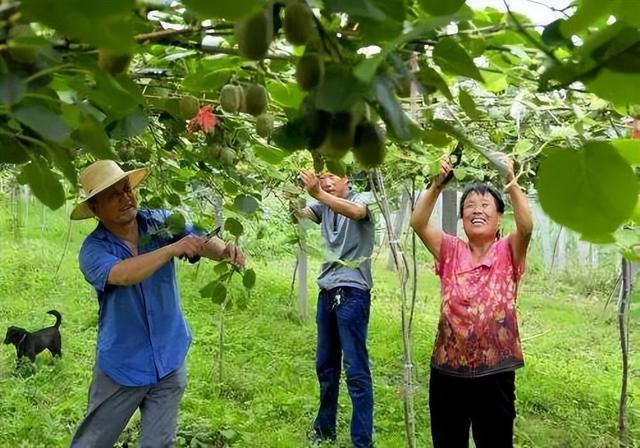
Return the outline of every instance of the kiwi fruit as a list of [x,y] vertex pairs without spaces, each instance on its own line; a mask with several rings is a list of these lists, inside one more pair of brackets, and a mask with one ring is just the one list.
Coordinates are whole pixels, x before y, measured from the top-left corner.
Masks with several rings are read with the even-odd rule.
[[273,19],[270,6],[258,13],[248,18],[236,23],[234,27],[234,33],[238,46],[240,55],[248,59],[255,60],[262,60],[266,55],[273,38]]
[[37,63],[38,55],[37,47],[14,41],[15,38],[28,38],[35,37],[36,34],[29,24],[15,24],[9,29],[8,34],[9,39],[7,49],[8,54],[12,60],[18,63],[28,65]]
[[236,157],[236,151],[231,148],[227,147],[223,147],[220,152],[220,161],[225,165],[226,165],[230,166],[234,164]]
[[399,98],[406,98],[410,97],[411,93],[411,78],[407,76],[403,76],[396,80],[396,92]]
[[356,127],[355,136],[355,142],[352,151],[355,159],[365,168],[374,168],[379,166],[384,161],[386,154],[386,148],[384,144],[384,134],[382,129],[375,124],[368,121],[363,121]]
[[265,113],[260,115],[256,119],[256,133],[261,137],[265,138],[269,138],[273,130],[274,117],[271,114]]
[[250,114],[257,117],[265,112],[268,102],[268,95],[264,86],[256,84],[252,84],[245,90],[245,111]]
[[227,84],[221,89],[220,96],[219,100],[222,108],[225,112],[231,113],[235,113],[241,110],[242,106],[244,93],[240,87],[232,84]]
[[332,115],[328,126],[327,135],[318,152],[330,160],[338,160],[343,158],[354,143],[355,135],[355,127],[353,121],[353,116],[351,112],[337,112]]
[[179,102],[179,110],[180,114],[183,119],[187,120],[191,119],[196,116],[199,110],[199,102],[195,97],[191,96],[183,96]]
[[317,53],[311,52],[304,55],[297,61],[296,68],[296,80],[301,89],[305,91],[308,91],[319,85],[323,78],[325,69],[323,60]]
[[337,150],[346,151],[353,146],[355,137],[355,125],[353,113],[350,111],[345,111],[341,112],[337,112],[332,115],[327,139],[330,146]]
[[312,152],[313,165],[315,173],[322,173],[324,169],[325,165],[324,161],[322,157],[319,153],[315,152]]
[[325,157],[329,160],[340,160],[348,153],[348,149],[342,149],[331,146],[328,139],[318,148],[318,153]]
[[124,162],[135,160],[136,156],[135,149],[131,146],[126,145],[128,146],[123,145],[116,148],[116,153],[117,153],[120,160]]
[[307,4],[300,2],[295,2],[288,5],[285,9],[283,26],[286,39],[293,45],[303,45],[308,41],[314,26],[314,20],[313,13]]
[[313,150],[319,148],[323,143],[325,141],[328,134],[331,120],[331,113],[321,110],[313,110],[306,116],[306,127],[305,131],[308,137],[308,149]]
[[221,148],[220,144],[216,143],[212,143],[207,149],[208,149],[209,153],[213,158],[217,159],[220,157],[221,153]]
[[152,155],[152,150],[144,145],[140,145],[135,148],[134,155],[135,153],[135,159],[140,162],[149,162],[150,159]]
[[132,56],[128,54],[116,53],[107,49],[98,49],[98,67],[103,70],[113,75],[118,75],[124,73],[128,68]]

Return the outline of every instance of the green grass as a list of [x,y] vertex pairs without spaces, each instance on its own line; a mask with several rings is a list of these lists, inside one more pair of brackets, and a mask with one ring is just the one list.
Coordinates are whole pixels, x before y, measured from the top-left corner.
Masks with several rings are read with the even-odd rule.
[[[249,262],[259,276],[245,311],[234,308],[226,312],[223,384],[217,384],[219,306],[199,297],[198,289],[214,276],[211,263],[197,268],[181,263],[179,271],[184,311],[192,327],[194,339],[188,358],[189,382],[179,415],[180,446],[304,447],[317,404],[317,387],[314,370],[315,326],[313,317],[301,324],[289,305],[289,290],[294,260],[267,261],[254,253]],[[97,307],[94,293],[81,276],[75,259],[83,236],[95,225],[91,222],[73,224],[69,248],[56,278],[55,271],[63,251],[67,223],[62,212],[46,214],[49,229],[42,231],[40,206],[33,205],[29,225],[18,237],[11,230],[8,207],[0,201],[0,332],[10,324],[35,329],[53,322],[45,312],[54,307],[63,314],[63,359],[54,361],[47,352],[38,357],[35,368],[16,368],[13,346],[0,346],[0,447],[66,447],[84,413],[95,348]],[[582,297],[583,285],[573,286],[536,273],[526,277],[520,296],[521,324],[527,365],[517,374],[517,400],[516,445],[522,447],[615,447],[621,363],[615,313],[611,307],[603,311],[604,298],[597,295]],[[385,259],[381,256],[376,264],[376,285],[370,323],[370,348],[375,398],[375,433],[378,447],[404,447],[402,393],[402,345],[396,275],[384,269]],[[428,364],[438,312],[438,283],[429,264],[420,267],[418,302],[414,318],[413,347],[416,378],[416,400],[418,447],[430,446],[427,400]],[[640,440],[640,356],[633,354],[630,383],[629,422],[634,440]],[[350,403],[344,386],[340,400],[338,446],[349,446]],[[640,346],[637,317],[632,323],[632,350]],[[136,440],[136,418],[123,436],[123,441]],[[308,289],[312,309],[316,292],[313,282]],[[241,288],[234,288],[231,293],[240,296]],[[309,274],[317,271],[314,261]]]

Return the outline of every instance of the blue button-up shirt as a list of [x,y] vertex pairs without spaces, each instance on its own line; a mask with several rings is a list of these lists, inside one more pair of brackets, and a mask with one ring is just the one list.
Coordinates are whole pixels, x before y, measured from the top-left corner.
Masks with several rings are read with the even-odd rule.
[[[175,271],[174,260],[169,261],[141,283],[129,286],[119,286],[106,283],[113,265],[133,255],[125,243],[100,224],[85,240],[79,254],[80,269],[88,282],[96,289],[99,303],[99,322],[96,360],[98,368],[117,383],[124,386],[144,386],[153,384],[182,365],[186,356],[191,340],[191,334],[181,309]],[[169,239],[156,236],[149,238],[148,234],[163,225],[169,213],[161,210],[140,210],[137,215],[139,231],[139,254],[150,252],[168,244]],[[190,233],[194,230],[189,226],[184,233]]]

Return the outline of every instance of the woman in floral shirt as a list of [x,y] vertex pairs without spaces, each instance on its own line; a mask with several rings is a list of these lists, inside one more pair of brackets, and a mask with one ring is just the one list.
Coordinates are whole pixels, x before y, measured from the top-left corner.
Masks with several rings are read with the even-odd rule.
[[430,394],[431,429],[434,448],[469,447],[469,427],[477,448],[513,447],[513,424],[515,416],[515,370],[524,364],[518,330],[516,303],[518,285],[524,269],[527,248],[532,232],[532,218],[526,197],[514,179],[512,161],[504,156],[504,178],[514,211],[516,230],[504,238],[500,238],[500,227],[504,211],[504,203],[499,193],[487,184],[473,184],[466,188],[460,201],[460,214],[468,242],[445,233],[428,222],[436,201],[449,178],[452,168],[448,159],[443,159],[439,174],[431,186],[419,199],[411,220],[411,225],[436,260],[436,272],[441,280],[441,312],[436,339],[431,361]]

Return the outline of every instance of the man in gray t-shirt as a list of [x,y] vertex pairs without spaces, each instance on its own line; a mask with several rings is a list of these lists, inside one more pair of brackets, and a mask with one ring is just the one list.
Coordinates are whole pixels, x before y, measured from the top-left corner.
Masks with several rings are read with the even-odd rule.
[[320,386],[320,407],[314,423],[314,438],[335,440],[337,408],[342,358],[344,362],[348,388],[352,403],[351,437],[354,448],[372,447],[373,425],[373,391],[366,343],[370,308],[370,290],[372,286],[371,258],[374,242],[374,225],[368,207],[371,200],[371,195],[351,192],[347,179],[327,172],[318,177],[313,171],[308,170],[301,173],[301,178],[307,191],[316,200],[301,211],[300,215],[320,224],[322,236],[329,255],[321,270],[318,280],[320,291],[317,306],[317,321],[318,334],[316,358],[316,370]]

